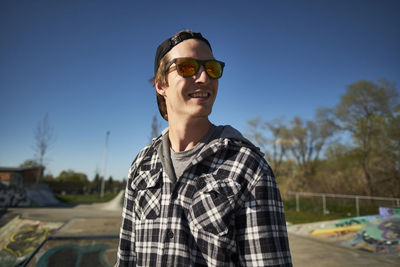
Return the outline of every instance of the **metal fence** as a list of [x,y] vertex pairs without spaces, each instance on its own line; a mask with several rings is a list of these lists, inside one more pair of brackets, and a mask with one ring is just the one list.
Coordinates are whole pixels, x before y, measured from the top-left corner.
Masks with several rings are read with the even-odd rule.
[[389,201],[393,203],[398,207],[400,207],[400,198],[396,198],[376,197],[369,196],[351,195],[333,194],[323,193],[319,193],[299,192],[285,192],[287,193],[283,193],[283,195],[294,195],[296,199],[296,211],[299,212],[300,210],[300,196],[311,197],[321,197],[322,199],[322,210],[323,214],[327,214],[329,213],[326,207],[326,199],[329,198],[337,198],[350,199],[354,199],[356,208],[356,215],[360,217],[360,200],[370,200]]

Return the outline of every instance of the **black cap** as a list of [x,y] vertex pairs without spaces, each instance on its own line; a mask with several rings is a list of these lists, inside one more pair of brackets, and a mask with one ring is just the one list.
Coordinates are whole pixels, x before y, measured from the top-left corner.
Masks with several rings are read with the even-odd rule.
[[204,38],[201,34],[201,33],[192,32],[188,31],[184,31],[184,32],[179,33],[179,35],[174,37],[169,38],[159,45],[156,52],[154,66],[154,75],[156,75],[158,69],[160,64],[161,59],[175,46],[185,40],[190,39],[196,39],[204,41],[210,48],[211,50],[211,46],[208,40]]

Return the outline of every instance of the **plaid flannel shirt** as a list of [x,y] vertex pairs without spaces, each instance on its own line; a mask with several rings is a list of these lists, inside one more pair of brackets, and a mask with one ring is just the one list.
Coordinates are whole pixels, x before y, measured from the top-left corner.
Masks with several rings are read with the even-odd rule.
[[140,152],[131,166],[126,189],[119,246],[116,266],[292,266],[283,207],[280,194],[273,173],[261,154],[252,145],[236,140],[222,138],[212,144],[191,162],[177,182],[173,184],[163,169],[156,147],[161,143],[160,137]]

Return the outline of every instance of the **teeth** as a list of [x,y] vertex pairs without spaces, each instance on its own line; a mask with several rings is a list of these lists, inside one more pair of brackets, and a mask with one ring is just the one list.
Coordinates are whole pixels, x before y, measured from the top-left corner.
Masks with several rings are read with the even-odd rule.
[[190,97],[197,98],[204,98],[208,96],[208,93],[194,93],[190,95],[192,96]]

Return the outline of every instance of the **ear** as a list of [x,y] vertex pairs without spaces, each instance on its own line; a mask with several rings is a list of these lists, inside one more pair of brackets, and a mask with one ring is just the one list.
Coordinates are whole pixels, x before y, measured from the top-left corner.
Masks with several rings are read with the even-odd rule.
[[157,93],[165,97],[166,96],[165,92],[166,88],[167,87],[161,86],[159,82],[155,82],[155,86]]

